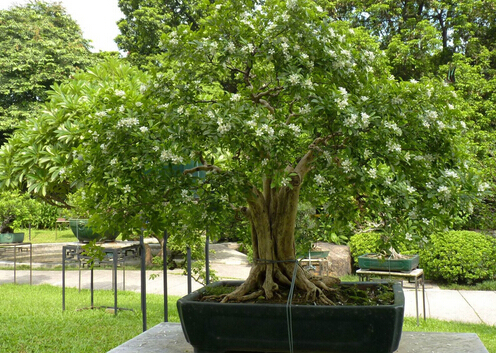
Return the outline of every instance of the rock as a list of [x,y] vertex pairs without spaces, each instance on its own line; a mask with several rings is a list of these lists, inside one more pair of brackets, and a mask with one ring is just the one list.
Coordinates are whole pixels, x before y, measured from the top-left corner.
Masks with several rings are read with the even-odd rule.
[[329,265],[330,271],[330,275],[334,276],[339,277],[352,274],[352,259],[350,251],[349,246],[345,245],[339,245],[322,242],[318,242],[313,244],[316,251],[329,251],[327,258]]

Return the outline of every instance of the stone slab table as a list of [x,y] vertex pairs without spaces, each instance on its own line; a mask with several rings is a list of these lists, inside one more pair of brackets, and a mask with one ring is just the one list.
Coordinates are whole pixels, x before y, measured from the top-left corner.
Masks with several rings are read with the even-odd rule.
[[[448,333],[416,332],[403,332],[399,348],[395,353],[430,353],[434,352],[439,353],[489,353],[475,333]],[[137,352],[144,353],[193,353],[194,351],[191,345],[185,340],[180,323],[161,323],[108,352],[111,353],[133,353]]]

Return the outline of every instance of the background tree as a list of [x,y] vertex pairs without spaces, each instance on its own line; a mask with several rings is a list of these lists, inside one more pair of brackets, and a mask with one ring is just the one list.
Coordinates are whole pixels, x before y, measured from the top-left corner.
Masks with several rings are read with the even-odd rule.
[[202,2],[198,0],[191,0],[183,1],[175,0],[171,1],[149,0],[119,0],[119,6],[125,18],[120,20],[118,24],[121,33],[116,39],[119,49],[127,51],[129,60],[136,64],[143,65],[155,55],[163,50],[161,44],[161,36],[169,31],[173,28],[182,24],[189,24],[193,30],[198,28],[198,21],[202,15],[199,5]]
[[467,133],[476,157],[476,161],[486,174],[485,178],[491,181],[493,193],[484,202],[476,207],[474,216],[464,227],[494,229],[496,224],[492,215],[496,207],[494,200],[494,183],[496,175],[494,160],[495,143],[496,97],[494,88],[496,84],[496,0],[484,1],[475,0],[451,1],[344,1],[338,0],[325,2],[329,13],[332,17],[351,21],[354,26],[363,26],[377,37],[391,62],[393,74],[405,80],[418,79],[425,76],[442,78],[453,85],[457,93],[466,103],[463,107],[468,128]]
[[39,104],[47,99],[46,91],[56,82],[60,82],[73,75],[76,71],[96,62],[95,58],[89,51],[90,46],[89,41],[83,39],[81,30],[75,21],[70,18],[61,5],[39,1],[32,1],[23,6],[15,6],[9,9],[0,11],[0,143],[5,140],[5,135],[10,133],[17,127],[19,122],[36,115]]

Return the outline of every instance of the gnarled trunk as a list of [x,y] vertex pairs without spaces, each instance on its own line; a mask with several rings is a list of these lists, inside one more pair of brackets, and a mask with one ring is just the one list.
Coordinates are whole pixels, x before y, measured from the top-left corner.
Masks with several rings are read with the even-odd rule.
[[254,264],[250,273],[243,285],[224,298],[224,303],[230,300],[237,301],[249,300],[263,295],[268,299],[272,298],[278,291],[280,286],[289,287],[294,278],[296,288],[306,291],[308,300],[316,302],[330,303],[320,289],[329,290],[328,286],[319,278],[311,275],[302,269],[296,262],[294,233],[299,195],[301,186],[300,178],[297,174],[292,180],[291,185],[278,188],[270,188],[271,180],[264,180],[264,191],[254,190],[253,195],[248,201],[249,206],[246,213],[251,225]]

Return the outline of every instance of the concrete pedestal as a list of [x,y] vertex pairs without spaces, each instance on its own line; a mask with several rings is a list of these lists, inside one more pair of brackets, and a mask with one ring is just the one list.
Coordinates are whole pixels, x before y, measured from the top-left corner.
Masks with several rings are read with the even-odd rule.
[[[395,353],[430,353],[434,352],[439,353],[489,353],[486,349],[476,334],[470,333],[435,333],[413,332],[403,332],[399,348]],[[132,353],[136,352],[145,353],[194,353],[193,348],[185,340],[181,327],[179,323],[161,323],[127,342],[109,351],[109,353]]]

